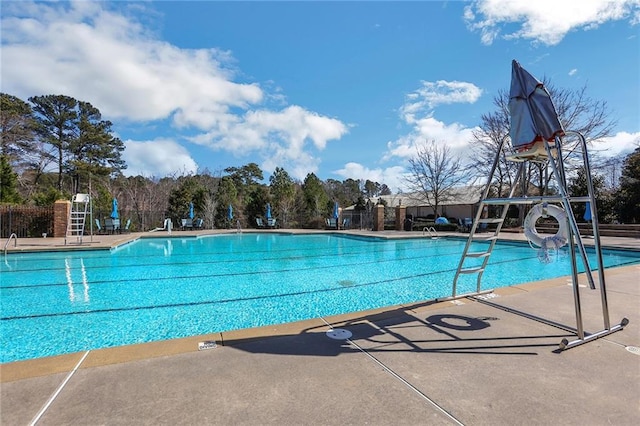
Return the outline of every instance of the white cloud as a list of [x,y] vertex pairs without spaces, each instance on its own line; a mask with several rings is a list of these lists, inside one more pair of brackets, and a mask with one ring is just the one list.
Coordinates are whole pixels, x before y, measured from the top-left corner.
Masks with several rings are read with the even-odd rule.
[[408,95],[405,103],[400,110],[404,120],[409,123],[414,123],[416,115],[432,109],[441,104],[466,103],[473,103],[477,101],[482,94],[482,90],[471,83],[455,81],[445,81],[441,80],[436,82],[422,81],[421,86],[415,91]]
[[[265,109],[264,100],[284,102],[285,98],[276,86],[274,95],[267,93],[256,83],[236,82],[232,53],[218,49],[183,49],[161,40],[134,19],[107,9],[109,4],[94,2],[48,3],[20,2],[20,6],[10,2],[8,10],[3,2],[1,71],[4,91],[23,98],[44,94],[63,94],[90,102],[100,110],[106,119],[136,123],[169,120],[177,130],[193,135],[195,130],[203,133],[191,140],[214,150],[225,150],[239,157],[254,154],[265,159],[265,164],[292,168],[298,178],[305,166],[315,170],[320,160],[316,157],[329,141],[340,139],[348,130],[339,120],[323,116],[295,105],[276,111]],[[155,163],[159,168],[153,174],[175,171],[173,161],[168,162],[170,170],[159,162],[145,162],[137,153],[125,156],[148,166]],[[185,150],[179,157],[179,168],[194,169],[195,163]],[[147,17],[155,13],[143,4],[136,4],[137,13]],[[129,164],[130,169],[136,169],[139,164]],[[266,85],[272,88],[273,82],[267,81]],[[132,142],[126,148],[138,146]]]
[[177,143],[171,140],[161,139],[150,141],[135,141],[129,140],[125,141],[126,150],[123,153],[123,158],[129,167],[123,171],[126,176],[134,176],[138,175],[147,176],[161,177],[169,175],[179,175],[196,173],[198,169],[198,165],[186,149]]
[[349,162],[341,169],[334,171],[334,173],[346,179],[350,178],[355,179],[370,180],[374,182],[385,183],[394,193],[406,187],[405,175],[406,171],[404,167],[400,166],[394,166],[386,168],[381,168],[371,169],[361,164],[353,162]]
[[233,73],[222,66],[229,58],[228,53],[214,49],[181,49],[152,37],[136,22],[101,8],[97,2],[74,2],[56,5],[30,5],[33,15],[29,18],[7,18],[2,20],[3,29],[2,62],[3,80],[9,83],[14,94],[29,96],[35,94],[62,93],[83,100],[89,100],[107,117],[134,121],[166,119],[174,113],[176,124],[205,128],[215,121],[218,114],[224,114],[230,107],[245,107],[262,99],[262,91],[257,85],[232,82]]
[[218,150],[223,150],[231,153],[238,157],[242,157],[252,151],[260,151],[264,159],[262,167],[266,172],[272,172],[277,167],[284,167],[294,178],[303,179],[308,173],[317,171],[319,160],[312,154],[324,149],[328,141],[341,138],[348,130],[344,124],[336,119],[318,115],[299,106],[290,106],[280,111],[260,110],[246,112],[244,116],[226,120],[224,124],[207,132],[191,138],[192,142]]
[[[482,44],[490,45],[504,31],[503,39],[526,39],[549,45],[557,44],[571,31],[578,29],[591,30],[606,22],[627,19],[633,24],[637,24],[640,20],[640,0],[538,0],[534,1],[526,0],[477,0],[465,8],[464,17],[470,30],[480,31]],[[514,26],[518,27],[514,30],[510,29]]]
[[435,141],[449,146],[454,153],[465,156],[468,144],[471,139],[474,128],[470,128],[458,123],[447,124],[433,117],[437,105],[460,103],[475,103],[482,94],[482,90],[472,83],[455,81],[443,81],[431,82],[423,81],[418,89],[407,96],[405,104],[400,107],[400,115],[404,122],[412,126],[411,132],[387,143],[387,151],[382,160],[389,160],[395,157],[405,160],[415,156],[417,147],[428,141]]
[[571,69],[568,74],[570,76],[575,76],[573,75],[577,74],[578,70],[574,68],[575,69]]
[[636,149],[640,144],[640,132],[634,133],[620,132],[609,138],[604,138],[593,145],[592,149],[599,152],[605,156],[610,157],[621,155],[627,155]]

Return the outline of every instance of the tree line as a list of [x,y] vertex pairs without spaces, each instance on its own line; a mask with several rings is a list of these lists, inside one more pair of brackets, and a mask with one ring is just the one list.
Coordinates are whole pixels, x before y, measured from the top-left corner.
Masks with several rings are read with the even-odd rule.
[[[342,181],[331,179],[323,181],[310,172],[303,181],[294,180],[283,168],[277,167],[265,184],[263,172],[255,162],[214,172],[206,170],[193,175],[153,176],[124,176],[126,165],[121,156],[125,144],[113,135],[112,123],[102,118],[99,110],[90,104],[64,95],[34,96],[26,102],[14,96],[2,93],[0,115],[0,203],[49,205],[58,199],[69,199],[73,193],[91,192],[98,217],[109,214],[112,199],[117,197],[120,207],[133,221],[133,229],[148,230],[158,226],[166,216],[178,222],[188,214],[189,204],[193,203],[196,215],[204,220],[206,227],[229,227],[228,207],[232,206],[242,226],[254,226],[256,217],[264,216],[266,204],[270,202],[281,226],[319,228],[331,213],[335,201],[342,207],[355,205],[357,210],[365,210],[369,198],[392,193],[386,185],[368,180],[347,179]],[[472,160],[464,161],[443,144],[429,141],[418,147],[416,154],[408,163],[406,183],[410,192],[417,194],[438,214],[443,204],[454,198],[460,187],[476,181],[484,184],[494,159],[498,154],[497,170],[490,185],[491,196],[504,197],[515,180],[517,164],[508,160],[509,140],[499,153],[498,148],[509,133],[509,95],[501,90],[494,99],[494,110],[481,116],[480,123],[469,144]],[[603,222],[640,223],[640,142],[638,149],[624,157],[599,156],[597,150],[590,152],[599,218]],[[590,147],[597,147],[598,140],[610,136],[615,124],[604,102],[592,100],[586,94],[586,88],[575,90],[558,89],[545,80],[564,127],[584,135]],[[579,160],[581,154],[575,140],[564,138],[565,161],[571,195],[586,195],[586,177]],[[515,195],[541,195],[545,191],[554,191],[553,178],[542,165],[531,163],[525,173]],[[576,204],[575,216],[583,214],[585,205]],[[517,223],[522,224],[525,211],[520,209]]]
[[14,96],[2,93],[0,125],[0,202],[14,204],[49,205],[59,199],[70,199],[73,193],[91,192],[96,217],[109,216],[112,198],[118,199],[119,209],[132,220],[133,229],[146,230],[156,228],[165,216],[178,223],[187,216],[192,202],[195,215],[203,219],[206,227],[221,228],[231,226],[227,212],[230,205],[235,211],[233,225],[238,218],[243,226],[254,226],[256,217],[264,216],[266,204],[270,203],[279,223],[286,227],[322,227],[325,217],[330,215],[336,201],[341,207],[355,205],[357,209],[364,209],[369,198],[391,193],[387,185],[367,180],[321,180],[313,173],[309,173],[302,182],[292,178],[284,168],[277,167],[265,184],[264,173],[257,164],[252,163],[215,172],[207,170],[191,175],[176,175],[157,178],[152,176],[124,176],[126,165],[121,156],[124,149],[123,141],[113,135],[112,123],[102,118],[99,110],[90,104],[64,95],[34,96],[26,102]]

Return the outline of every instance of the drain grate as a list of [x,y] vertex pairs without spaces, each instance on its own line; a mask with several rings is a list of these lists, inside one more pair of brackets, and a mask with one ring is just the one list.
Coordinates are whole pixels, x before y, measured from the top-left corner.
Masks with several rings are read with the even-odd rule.
[[355,281],[349,280],[342,280],[338,282],[339,285],[343,287],[351,287],[355,285],[356,283]]
[[343,329],[331,329],[326,332],[327,337],[328,337],[335,340],[344,340],[348,339],[352,337],[352,333],[350,331]]
[[634,354],[639,355],[640,355],[640,348],[633,346],[625,346],[626,350]]

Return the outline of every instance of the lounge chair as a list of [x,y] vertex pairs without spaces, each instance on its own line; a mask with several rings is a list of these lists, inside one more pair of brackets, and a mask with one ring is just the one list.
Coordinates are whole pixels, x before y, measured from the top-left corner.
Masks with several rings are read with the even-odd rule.
[[199,218],[193,221],[193,228],[196,229],[202,229],[204,224],[204,223],[203,219]]
[[126,220],[125,227],[124,226],[123,232],[128,233],[130,232],[131,219],[130,218]]
[[351,218],[344,218],[343,221],[342,225],[342,229],[350,229],[350,226]]
[[265,228],[265,225],[262,219],[263,218],[257,217],[256,219],[256,223],[258,228]]
[[275,228],[276,226],[276,219],[274,218],[271,218],[267,219],[267,227],[270,228]]
[[338,229],[337,220],[336,218],[327,218],[326,221],[326,229]]
[[189,218],[187,218],[181,220],[183,230],[188,229],[192,229],[193,227],[193,219]]
[[95,221],[96,229],[98,234],[101,234],[102,232],[102,228],[99,219],[96,218]]
[[108,218],[110,219],[105,219],[105,231],[111,233],[120,232],[120,220],[118,219],[114,219]]

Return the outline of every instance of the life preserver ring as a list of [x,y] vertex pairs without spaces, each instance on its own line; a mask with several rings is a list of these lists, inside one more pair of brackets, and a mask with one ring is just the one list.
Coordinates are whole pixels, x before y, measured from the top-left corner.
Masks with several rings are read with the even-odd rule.
[[[541,203],[533,207],[526,216],[524,223],[524,233],[526,237],[532,244],[545,249],[552,248],[558,249],[566,245],[568,240],[567,223],[567,216],[565,210],[555,205],[551,205],[546,203]],[[559,225],[558,232],[553,236],[544,238],[539,235],[535,227],[537,220],[543,216],[551,216],[555,218]]]

